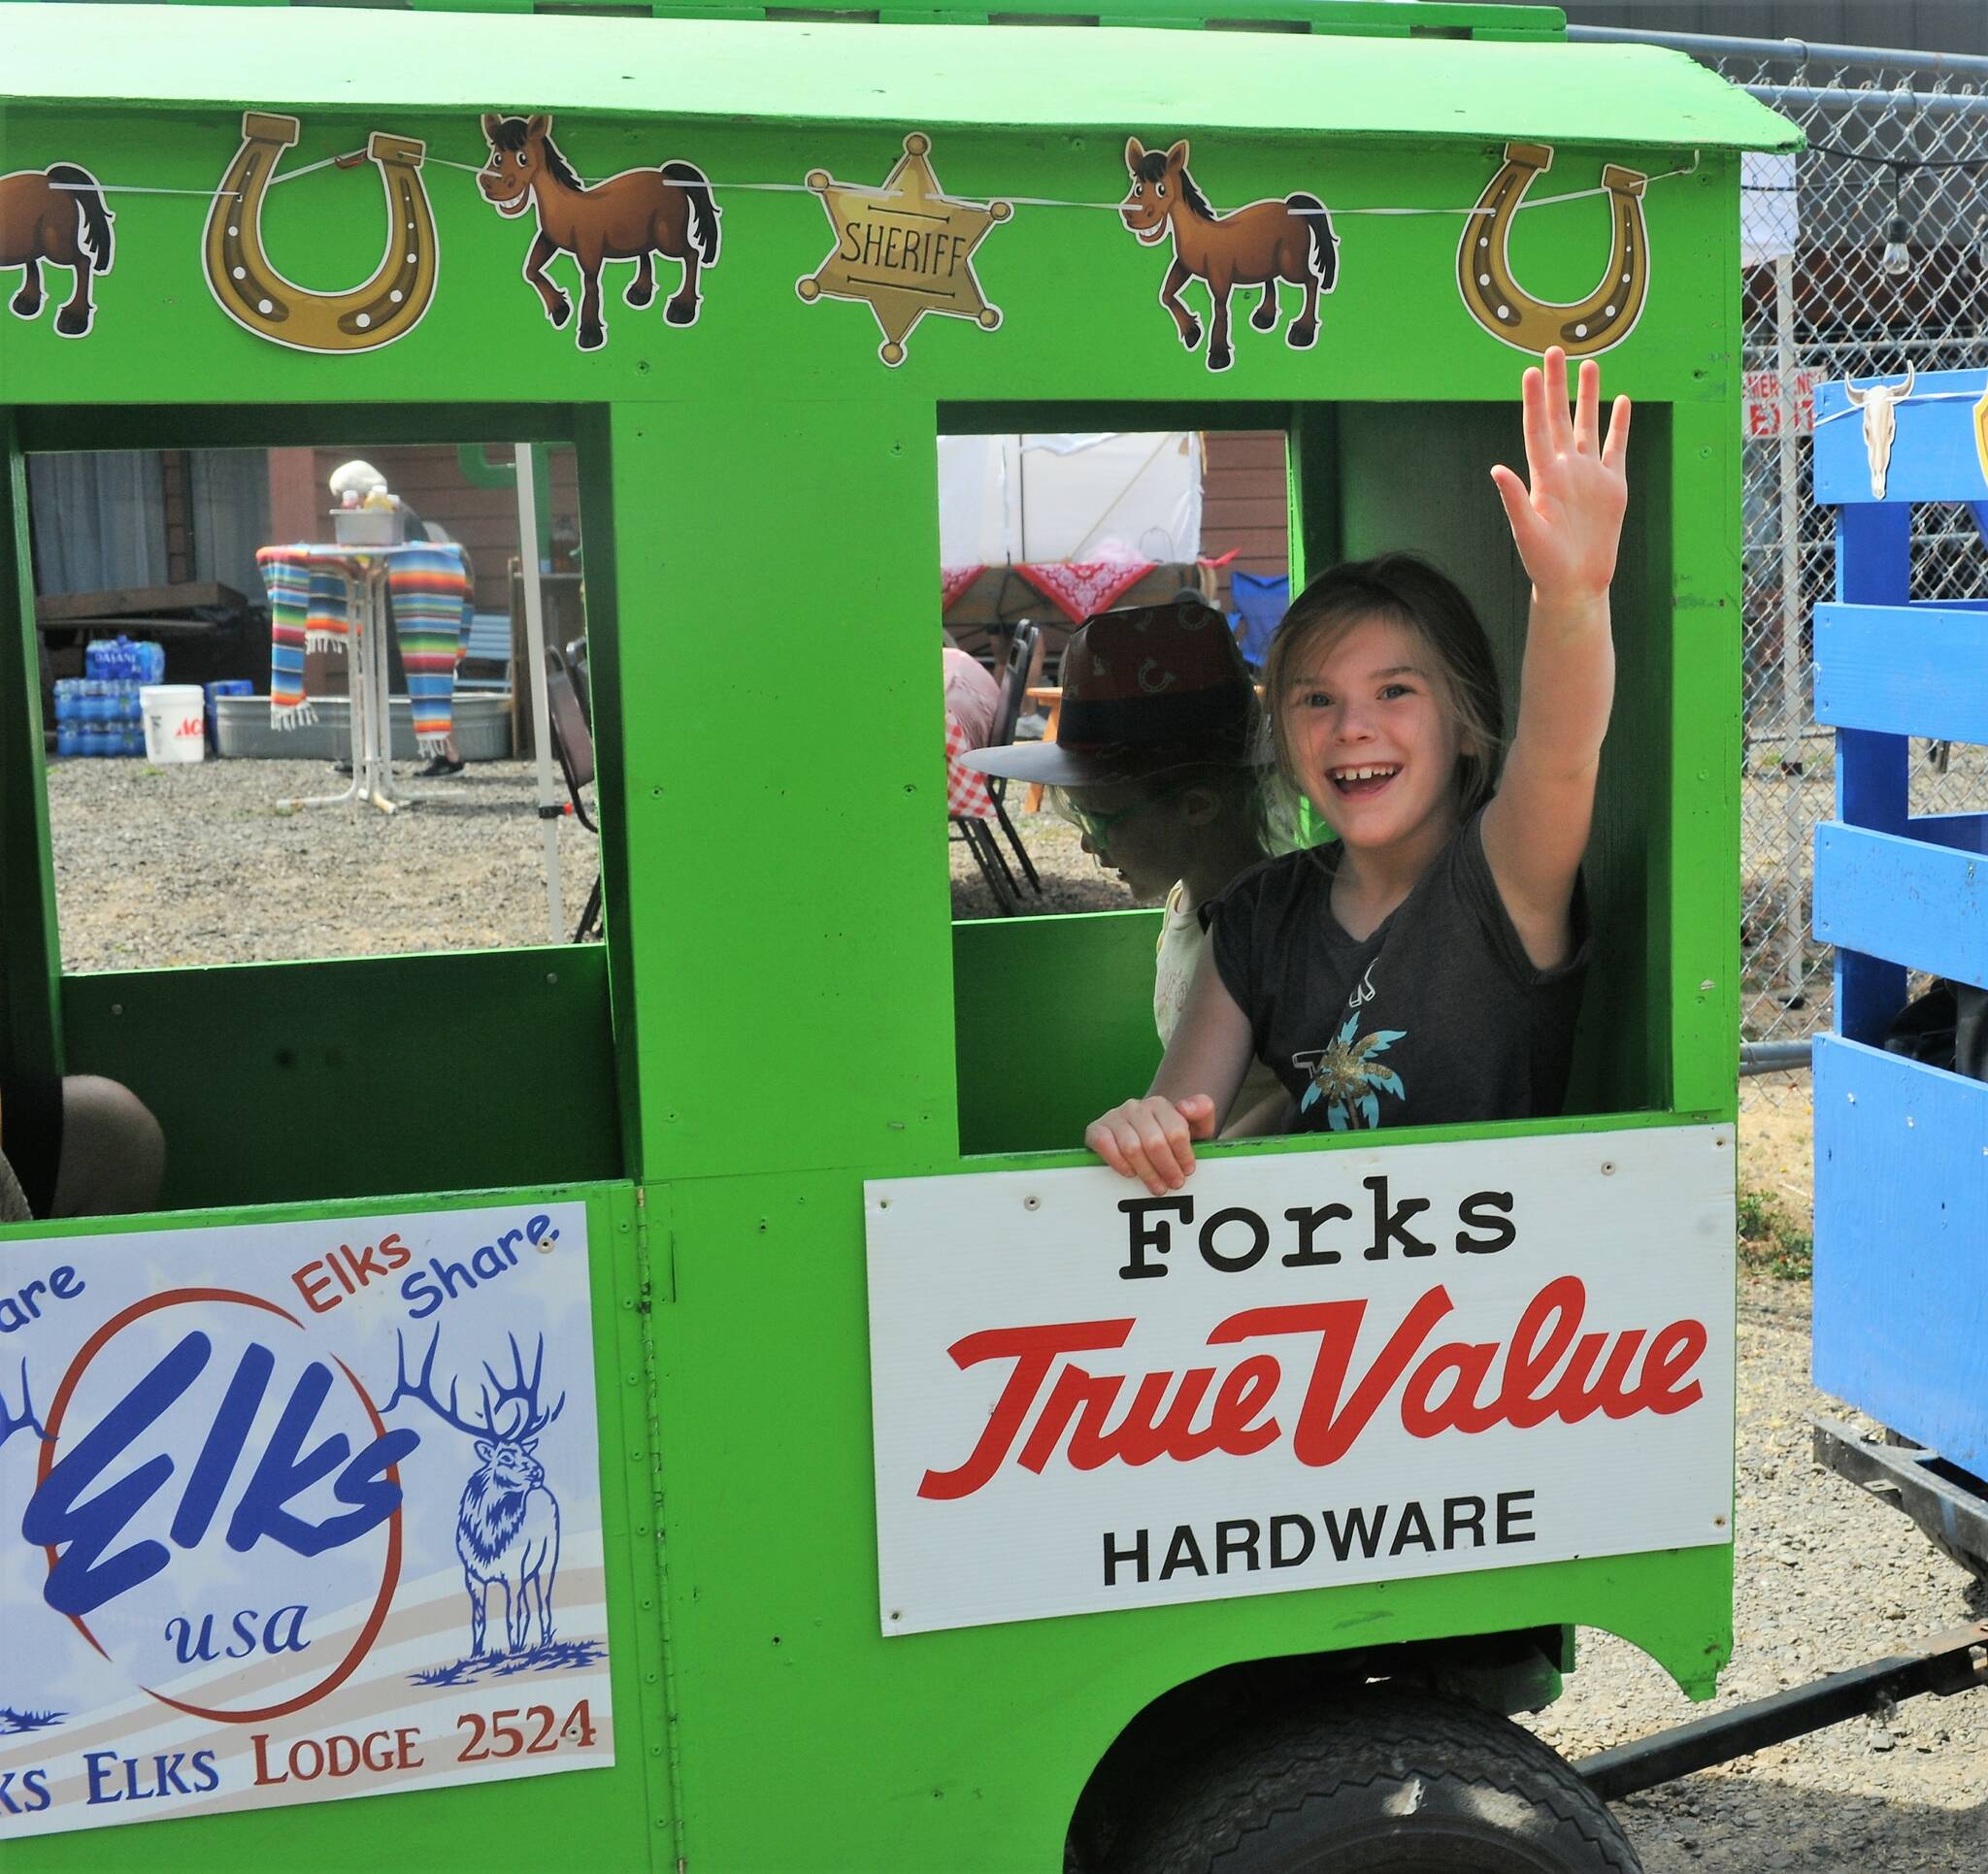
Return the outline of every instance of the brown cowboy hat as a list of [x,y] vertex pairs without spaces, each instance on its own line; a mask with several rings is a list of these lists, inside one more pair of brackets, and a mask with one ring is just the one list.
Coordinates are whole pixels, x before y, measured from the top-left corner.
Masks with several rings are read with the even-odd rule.
[[1050,785],[1099,785],[1135,779],[1173,768],[1205,764],[1249,766],[1269,760],[1255,689],[1223,615],[1198,598],[1182,595],[1164,605],[1126,608],[1096,613],[1072,637],[1064,657],[1058,740],[971,750],[959,758],[964,766],[986,773]]

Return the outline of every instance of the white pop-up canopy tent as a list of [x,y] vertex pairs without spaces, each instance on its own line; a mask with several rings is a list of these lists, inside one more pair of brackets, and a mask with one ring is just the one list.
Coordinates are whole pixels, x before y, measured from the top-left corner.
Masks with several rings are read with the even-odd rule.
[[1077,434],[1026,434],[941,437],[939,447],[942,565],[958,567],[1123,560],[1193,563],[1201,546],[1203,445],[1197,431]]

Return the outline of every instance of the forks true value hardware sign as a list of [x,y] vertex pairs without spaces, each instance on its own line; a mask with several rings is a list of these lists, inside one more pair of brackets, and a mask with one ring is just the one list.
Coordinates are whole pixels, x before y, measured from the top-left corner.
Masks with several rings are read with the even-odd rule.
[[613,1759],[584,1205],[524,1202],[455,1211],[12,1241],[0,1245],[0,1842],[61,1830],[604,1766]]
[[1161,1200],[1101,1168],[944,1176],[866,1185],[881,1624],[886,1634],[1730,1541],[1733,1419],[1734,1152],[1730,1128],[1692,1127],[1330,1151],[1202,1163],[1182,1192]]

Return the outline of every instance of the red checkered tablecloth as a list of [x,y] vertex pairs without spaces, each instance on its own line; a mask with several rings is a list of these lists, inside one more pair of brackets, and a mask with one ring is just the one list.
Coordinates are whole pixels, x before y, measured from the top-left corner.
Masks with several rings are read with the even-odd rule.
[[1152,569],[1155,563],[1143,560],[1112,560],[1089,562],[1021,563],[1014,569],[1064,612],[1074,626],[1081,626],[1091,614],[1110,607]]
[[957,718],[946,711],[945,742],[947,761],[947,804],[949,816],[966,816],[987,819],[994,816],[993,804],[983,774],[961,765],[957,758],[972,745]]

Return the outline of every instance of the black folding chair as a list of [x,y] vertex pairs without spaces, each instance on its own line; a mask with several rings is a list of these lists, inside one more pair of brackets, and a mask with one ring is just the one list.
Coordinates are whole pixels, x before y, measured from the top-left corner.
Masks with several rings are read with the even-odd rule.
[[[984,820],[973,815],[952,815],[950,835],[968,846],[1002,916],[1012,915],[1019,907],[1020,888],[992,829]],[[988,746],[1003,746],[1011,740],[1024,698],[1040,629],[1024,622],[1011,640]],[[1006,812],[1004,803],[1005,777],[982,775],[998,820],[1031,887],[1041,895],[1041,880]]]
[[952,815],[951,820],[952,835],[968,847],[989,888],[1001,916],[1013,915],[1018,908],[1018,890],[993,834],[984,821],[970,815]]
[[[1011,742],[1026,698],[1026,689],[1042,629],[1026,621],[1018,627],[1011,642],[991,746],[1003,746]],[[1042,891],[1040,878],[1004,805],[1008,777],[989,775],[986,779],[998,821],[1030,885],[1040,897]]]
[[590,678],[586,639],[582,636],[569,640],[565,646],[565,654],[570,675],[585,720],[590,728],[591,718],[591,701]]
[[[589,711],[582,698],[575,670],[557,648],[547,647],[545,654],[547,663],[548,714],[553,753],[566,782],[575,817],[598,838],[599,829],[588,813],[581,791],[596,775]],[[580,942],[601,935],[603,899],[602,878],[599,870],[572,940]]]

